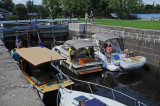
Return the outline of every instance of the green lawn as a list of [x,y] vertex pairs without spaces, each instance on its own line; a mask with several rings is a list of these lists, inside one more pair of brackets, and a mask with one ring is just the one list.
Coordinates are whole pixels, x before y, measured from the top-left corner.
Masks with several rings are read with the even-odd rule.
[[[94,24],[105,25],[119,26],[126,27],[140,28],[145,29],[149,29],[160,30],[160,21],[155,20],[157,21],[143,20],[122,20],[108,19],[95,19],[95,20]],[[80,18],[80,21],[84,21],[84,18]]]

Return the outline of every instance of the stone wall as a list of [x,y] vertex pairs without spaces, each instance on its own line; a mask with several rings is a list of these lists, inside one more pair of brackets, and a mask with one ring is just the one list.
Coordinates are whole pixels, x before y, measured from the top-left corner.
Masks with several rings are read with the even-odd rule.
[[98,25],[90,24],[86,24],[85,27],[85,34],[90,35],[94,34],[95,33],[103,33],[110,32],[115,34],[123,38],[124,40],[124,46],[127,48],[132,49],[134,50],[134,54],[137,55],[145,56],[147,59],[147,64],[150,65],[155,66],[153,67],[159,68],[160,62],[160,30],[141,29],[133,28],[122,27],[114,26]]
[[25,77],[23,73],[20,69],[17,64],[13,59],[4,45],[4,44],[0,39],[0,106],[44,106],[44,105],[38,96],[34,89],[30,88],[22,88],[22,85],[28,85],[29,83],[27,79]]

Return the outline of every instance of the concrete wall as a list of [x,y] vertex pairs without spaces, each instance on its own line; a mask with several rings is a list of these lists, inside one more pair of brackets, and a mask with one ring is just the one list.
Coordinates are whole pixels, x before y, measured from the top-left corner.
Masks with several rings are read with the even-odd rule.
[[3,39],[3,31],[1,27],[0,30],[0,39]]
[[29,83],[16,63],[11,56],[8,51],[5,47],[2,41],[0,39],[0,106],[44,106],[44,105],[38,96],[38,94],[31,88],[22,88],[22,84],[23,85],[29,84]]
[[69,39],[72,39],[74,37],[78,37],[82,35],[84,35],[85,29],[85,23],[69,23]]
[[144,56],[147,58],[147,64],[154,66],[158,68],[160,61],[160,30],[155,30],[143,29],[129,28],[125,27],[109,26],[102,25],[86,24],[85,27],[85,34],[91,35],[95,33],[100,33],[111,32],[115,34],[116,34],[124,39],[124,46],[130,49],[133,49],[135,54],[135,55],[139,55]]
[[[158,68],[158,67],[160,64],[160,45],[160,30],[155,30],[143,29],[129,28],[125,27],[111,26],[103,25],[87,24],[83,23],[79,24],[75,23],[72,23],[72,27],[74,27],[74,29],[71,29],[70,33],[68,34],[71,36],[76,36],[74,35],[77,34],[79,28],[73,26],[82,25],[84,25],[85,26],[83,30],[82,28],[80,32],[82,33],[82,29],[85,36],[91,36],[92,34],[99,33],[103,33],[110,32],[115,34],[119,36],[124,39],[124,46],[127,48],[132,49],[134,50],[134,54],[137,55],[145,56],[147,59],[147,64],[151,65]],[[69,24],[69,30],[71,26]]]

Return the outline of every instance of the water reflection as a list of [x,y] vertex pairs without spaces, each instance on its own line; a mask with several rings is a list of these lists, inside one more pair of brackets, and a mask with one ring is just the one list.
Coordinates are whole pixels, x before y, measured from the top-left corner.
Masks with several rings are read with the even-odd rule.
[[[103,70],[103,72],[95,73],[90,74],[81,76],[77,76],[66,69],[63,69],[66,74],[78,79],[92,82],[116,89],[138,100],[150,106],[156,106],[160,105],[159,100],[160,102],[160,81],[159,76],[160,78],[160,74],[159,70],[158,73],[155,71],[146,71],[142,69],[134,70],[128,73],[123,74],[108,72],[107,70]],[[109,96],[111,99],[112,97],[108,92],[106,89],[100,88],[95,88],[94,86],[94,91],[97,95],[98,94],[105,96]],[[79,88],[74,87],[76,90],[82,90],[86,92],[89,92],[89,90],[87,87],[87,85],[80,84],[81,83],[76,83],[77,87]],[[119,98],[117,93],[118,100],[128,105],[134,105],[134,103],[131,103],[131,100],[126,100],[124,97],[120,96]],[[78,87],[78,85],[80,85],[80,87]]]

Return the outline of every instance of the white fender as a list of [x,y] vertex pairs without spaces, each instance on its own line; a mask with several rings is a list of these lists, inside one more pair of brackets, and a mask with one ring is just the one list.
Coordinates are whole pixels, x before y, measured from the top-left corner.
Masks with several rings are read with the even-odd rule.
[[60,60],[60,64],[61,66],[63,61],[61,60]]
[[69,69],[70,70],[72,68],[73,64],[71,63],[70,62]]

